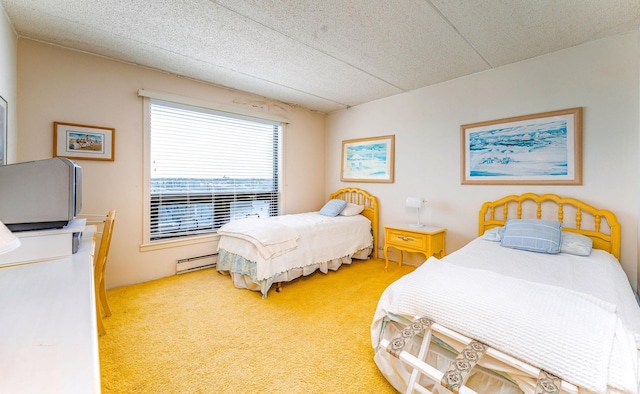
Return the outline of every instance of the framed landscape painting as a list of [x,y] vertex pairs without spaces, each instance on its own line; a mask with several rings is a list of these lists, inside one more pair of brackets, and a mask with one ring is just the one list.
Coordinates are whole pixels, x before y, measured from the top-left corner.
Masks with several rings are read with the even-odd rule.
[[97,160],[114,161],[115,132],[114,128],[68,123],[54,122],[54,157],[65,157],[71,159]]
[[582,107],[574,108],[470,124],[461,126],[461,184],[489,184],[502,185],[507,184],[582,185]]
[[342,153],[341,176],[341,181],[364,182],[383,182],[390,183],[394,182],[394,163],[395,135],[349,140],[342,141]]

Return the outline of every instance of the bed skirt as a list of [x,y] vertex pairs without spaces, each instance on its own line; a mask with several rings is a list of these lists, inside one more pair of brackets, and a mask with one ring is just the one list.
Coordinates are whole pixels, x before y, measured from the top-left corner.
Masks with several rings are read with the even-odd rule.
[[222,249],[219,250],[216,268],[219,273],[230,276],[235,287],[238,288],[261,292],[263,298],[266,298],[269,290],[273,283],[284,282],[289,282],[302,276],[306,276],[318,271],[326,274],[330,270],[337,271],[340,266],[344,264],[350,264],[353,259],[368,259],[372,251],[371,247],[356,252],[351,256],[346,256],[328,261],[304,266],[292,269],[269,278],[260,280],[256,279],[256,263]]

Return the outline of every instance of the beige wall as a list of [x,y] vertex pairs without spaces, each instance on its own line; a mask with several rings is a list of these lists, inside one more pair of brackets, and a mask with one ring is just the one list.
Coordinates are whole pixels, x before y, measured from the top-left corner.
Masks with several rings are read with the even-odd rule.
[[[142,103],[135,93],[142,88],[202,99],[224,105],[253,107],[253,103],[268,103],[269,110],[292,121],[285,131],[284,212],[298,212],[318,208],[329,192],[348,184],[339,181],[341,140],[388,134],[396,134],[396,175],[394,184],[351,184],[366,189],[380,197],[382,223],[414,221],[414,212],[404,207],[404,199],[411,195],[422,196],[429,201],[422,215],[423,222],[448,227],[447,246],[450,253],[476,236],[477,210],[482,202],[513,193],[550,192],[580,198],[594,205],[611,208],[616,212],[623,226],[622,264],[633,287],[638,285],[638,215],[639,77],[638,52],[640,48],[637,32],[608,38],[523,62],[358,106],[324,116],[288,105],[150,70],[27,40],[17,40],[9,25],[0,17],[0,95],[15,95],[16,68],[11,66],[17,46],[17,95],[18,119],[9,125],[18,126],[17,161],[52,157],[52,122],[56,120],[116,127],[116,161],[112,163],[79,161],[85,171],[85,213],[104,212],[113,207],[118,208],[119,216],[107,277],[108,287],[140,282],[173,274],[176,259],[201,254],[216,248],[212,242],[142,253],[139,249],[142,239]],[[459,180],[459,128],[461,124],[565,108],[584,106],[584,186],[461,186]]]
[[[415,211],[403,206],[407,196],[420,196],[428,200],[422,216],[423,222],[448,228],[447,243],[448,252],[458,249],[477,235],[477,214],[482,202],[525,192],[552,193],[579,198],[595,206],[612,209],[618,216],[623,228],[621,262],[632,286],[637,289],[638,259],[638,207],[639,59],[639,34],[635,32],[589,43],[537,58],[357,106],[330,114],[327,119],[327,189],[331,190],[346,185],[340,181],[340,153],[342,140],[389,134],[396,134],[395,182],[391,184],[360,184],[380,198],[382,224],[415,221]],[[484,186],[460,184],[460,126],[464,124],[568,108],[584,106],[583,151],[583,186]]]
[[15,155],[17,143],[17,115],[16,96],[17,74],[17,36],[14,31],[3,8],[0,5],[0,95],[8,104],[8,114],[7,118],[8,132],[6,149],[8,154],[7,162],[11,163],[15,161]]
[[115,162],[77,160],[83,169],[84,184],[83,213],[105,213],[111,208],[116,208],[118,213],[106,276],[107,288],[146,281],[175,274],[176,259],[196,256],[215,251],[216,243],[210,239],[193,245],[141,252],[143,215],[143,103],[137,92],[141,88],[204,100],[221,105],[264,111],[286,118],[291,122],[284,129],[283,209],[286,214],[319,209],[327,198],[324,187],[325,151],[324,116],[301,108],[159,72],[25,39],[18,39],[18,76],[17,93],[19,124],[17,158],[21,161],[51,158],[53,150],[53,122],[58,121],[116,128]]

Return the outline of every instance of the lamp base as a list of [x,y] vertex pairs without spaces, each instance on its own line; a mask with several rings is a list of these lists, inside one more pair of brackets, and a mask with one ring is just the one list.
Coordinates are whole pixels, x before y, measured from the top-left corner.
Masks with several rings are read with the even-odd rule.
[[425,226],[422,224],[409,224],[409,227],[412,228],[420,228]]

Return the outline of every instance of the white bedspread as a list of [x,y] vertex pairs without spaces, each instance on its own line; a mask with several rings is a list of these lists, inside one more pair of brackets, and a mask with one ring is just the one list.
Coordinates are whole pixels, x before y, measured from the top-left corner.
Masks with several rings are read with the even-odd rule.
[[[363,215],[330,217],[319,215],[317,211],[299,214],[284,215],[262,219],[256,219],[265,223],[274,223],[277,231],[285,226],[300,236],[296,239],[297,246],[284,252],[276,253],[266,256],[256,247],[255,242],[248,241],[248,237],[230,232],[221,237],[218,248],[236,254],[256,263],[257,267],[256,280],[267,279],[286,271],[351,255],[372,245],[371,222]],[[259,231],[267,231],[265,227]]]
[[218,231],[218,235],[226,235],[243,239],[253,244],[257,249],[261,256],[267,259],[291,250],[297,247],[296,241],[299,237],[299,233],[293,228],[283,223],[282,220],[277,217],[272,220],[255,218],[250,218],[232,221],[222,226]]
[[497,243],[477,239],[458,251],[439,261],[433,257],[413,272],[390,286],[381,297],[372,326],[372,343],[376,348],[382,328],[382,320],[389,313],[407,317],[428,316],[437,322],[558,375],[564,379],[579,386],[586,392],[606,392],[610,390],[636,394],[638,387],[638,354],[636,341],[640,336],[640,312],[624,274],[613,256],[605,252],[594,250],[588,258],[563,254],[548,255],[503,248]]

